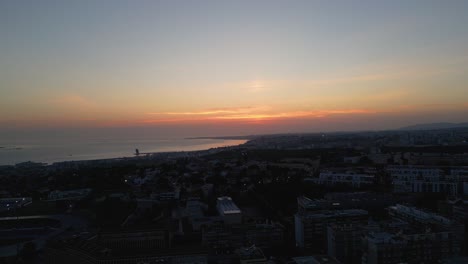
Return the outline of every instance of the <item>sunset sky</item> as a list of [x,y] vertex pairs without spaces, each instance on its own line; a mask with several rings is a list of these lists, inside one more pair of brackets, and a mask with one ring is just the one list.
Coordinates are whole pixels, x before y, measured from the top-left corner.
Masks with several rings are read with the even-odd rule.
[[171,0],[163,1],[39,1],[5,0],[0,3],[0,127],[11,130],[118,128],[161,128],[165,133],[211,135],[377,129],[385,129],[430,122],[468,122],[468,1],[407,1],[294,1],[220,1]]

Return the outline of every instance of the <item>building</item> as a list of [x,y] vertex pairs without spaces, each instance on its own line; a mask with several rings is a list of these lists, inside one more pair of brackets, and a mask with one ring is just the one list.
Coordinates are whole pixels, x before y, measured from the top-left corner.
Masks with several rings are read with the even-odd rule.
[[333,257],[326,255],[316,255],[312,256],[306,256],[296,257],[292,259],[292,263],[299,264],[342,264],[338,260]]
[[31,197],[12,197],[10,198],[4,198],[0,199],[0,212],[8,211],[24,207],[29,205],[33,202]]
[[0,217],[0,264],[4,258],[5,259],[15,257],[20,249],[23,248],[26,243],[31,242],[35,242],[38,250],[43,249],[43,244],[36,242],[45,241],[58,233],[64,232],[67,227],[69,227],[70,222],[73,221],[71,216],[55,215],[48,216],[44,215],[45,216],[18,216]]
[[375,182],[375,174],[359,173],[354,171],[348,170],[343,171],[339,170],[328,170],[320,173],[319,178],[315,180],[317,184],[320,184],[330,186],[337,185],[337,184],[350,186],[354,188],[358,188],[371,185]]
[[425,225],[433,224],[444,228],[457,227],[461,224],[457,222],[431,212],[426,211],[418,208],[399,204],[388,208],[389,213],[392,217],[401,219],[406,221],[412,224]]
[[73,190],[63,191],[56,190],[49,193],[48,198],[50,201],[67,200],[80,200],[86,197],[90,194],[92,190],[88,188],[84,188],[86,189],[77,189]]
[[242,212],[232,200],[232,198],[228,197],[220,197],[217,199],[217,203],[216,207],[220,216],[221,216],[226,224],[240,224],[242,221]]
[[389,166],[385,169],[391,176],[398,179],[411,180],[416,180],[419,178],[426,180],[433,181],[439,179],[440,176],[443,175],[443,170],[437,167],[417,166],[411,166],[397,165],[395,166]]
[[311,199],[304,196],[302,196],[297,198],[298,213],[303,214],[305,214],[309,212],[315,212],[323,210],[332,210],[343,209],[341,203],[326,199]]
[[435,193],[446,193],[453,196],[456,196],[462,193],[468,193],[468,186],[465,186],[468,181],[468,170],[464,167],[455,167],[444,170],[438,167],[420,166],[387,166],[387,172],[391,175],[394,192],[412,192]]
[[230,249],[242,247],[245,241],[245,234],[244,230],[238,228],[234,228],[230,225],[218,224],[214,224],[204,227],[202,230],[202,245],[212,249],[221,248],[230,248]]
[[128,249],[140,250],[145,249],[151,250],[152,249],[158,249],[171,248],[172,238],[170,234],[167,230],[162,229],[160,230],[137,230],[117,232],[107,232],[101,233],[97,235],[97,242],[104,247],[111,248],[115,250]]
[[175,190],[161,190],[155,191],[150,195],[151,199],[157,200],[161,202],[165,202],[178,200],[180,197],[180,190],[177,188],[173,189]]
[[348,209],[344,210],[326,210],[314,212],[308,212],[302,213],[298,212],[295,216],[295,234],[296,246],[300,248],[319,253],[325,253],[327,250],[327,225],[335,223],[340,224],[349,224],[358,225],[367,223],[368,217],[368,212],[360,209]]
[[327,229],[327,233],[328,255],[333,257],[343,263],[361,263],[361,257],[362,253],[361,248],[362,237],[365,233],[365,230],[360,226],[344,223],[346,224],[332,224],[328,225]]
[[452,207],[452,211],[453,219],[461,223],[468,223],[468,200],[462,200],[460,199],[454,203]]
[[432,232],[427,230],[422,232],[403,233],[393,234],[385,232],[373,233],[368,234],[363,240],[363,249],[362,264],[380,264],[403,263],[437,263],[441,260],[454,255],[451,245],[451,238],[449,232]]
[[415,228],[427,230],[432,230],[429,232],[446,232],[450,243],[450,251],[454,254],[459,254],[463,247],[465,229],[464,224],[430,212],[428,212],[418,208],[397,204],[397,205],[389,207],[389,214],[396,219],[400,219],[409,223]]
[[245,239],[246,243],[255,245],[262,248],[268,248],[282,246],[284,245],[284,227],[277,223],[267,223],[263,224],[244,225],[243,229],[245,230]]
[[58,240],[50,241],[47,245],[45,252],[45,257],[46,263],[59,264],[65,263],[72,264],[131,264],[154,263],[189,264],[204,264],[208,262],[208,251],[199,246],[183,247],[176,247],[169,245],[168,238],[164,233],[157,230],[149,231],[134,231],[114,233],[96,234],[91,233]]
[[191,226],[194,231],[200,231],[203,226],[207,226],[217,222],[223,221],[220,216],[205,216],[204,211],[208,206],[200,201],[196,198],[189,198],[187,201],[186,206],[184,211],[184,215],[188,220]]
[[241,264],[266,264],[267,260],[263,253],[261,249],[256,247],[254,244],[253,246],[246,248],[241,248],[237,250],[236,251],[237,256],[239,257],[240,263]]
[[268,248],[280,246],[283,246],[284,240],[284,228],[280,224],[274,223],[269,224],[252,224],[230,225],[213,224],[202,229],[202,244],[211,248],[238,248],[244,245],[255,245],[260,248]]
[[371,233],[366,236],[363,240],[363,247],[362,264],[389,264],[400,263],[404,262],[404,250],[406,246],[406,242],[404,240],[397,237],[389,233],[383,232],[377,233]]

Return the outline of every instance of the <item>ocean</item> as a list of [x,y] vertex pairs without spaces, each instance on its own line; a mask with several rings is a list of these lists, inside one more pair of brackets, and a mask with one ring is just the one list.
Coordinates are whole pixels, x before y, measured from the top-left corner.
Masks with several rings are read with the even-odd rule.
[[213,139],[114,139],[90,138],[88,139],[77,139],[71,140],[67,139],[45,140],[0,140],[0,165],[13,165],[17,163],[30,161],[46,163],[50,164],[56,162],[78,160],[88,160],[127,157],[134,157],[135,149],[139,149],[140,153],[157,152],[187,151],[202,150],[219,147],[239,145],[245,143],[247,140]]

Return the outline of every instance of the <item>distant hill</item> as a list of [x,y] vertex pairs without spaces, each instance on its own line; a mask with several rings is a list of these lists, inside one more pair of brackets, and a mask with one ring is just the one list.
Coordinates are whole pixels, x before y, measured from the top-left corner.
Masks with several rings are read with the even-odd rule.
[[447,129],[464,127],[468,127],[468,122],[460,123],[455,123],[441,122],[443,123],[438,123],[420,124],[414,125],[401,128],[398,130],[430,130]]

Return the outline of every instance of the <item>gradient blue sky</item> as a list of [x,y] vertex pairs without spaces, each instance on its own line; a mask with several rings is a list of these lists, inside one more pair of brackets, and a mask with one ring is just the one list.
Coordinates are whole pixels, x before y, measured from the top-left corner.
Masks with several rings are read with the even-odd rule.
[[40,1],[2,0],[0,6],[0,125],[9,129],[124,127],[163,127],[166,134],[183,129],[186,133],[205,134],[259,133],[393,128],[416,123],[448,121],[453,122],[468,121],[468,1],[191,1]]

